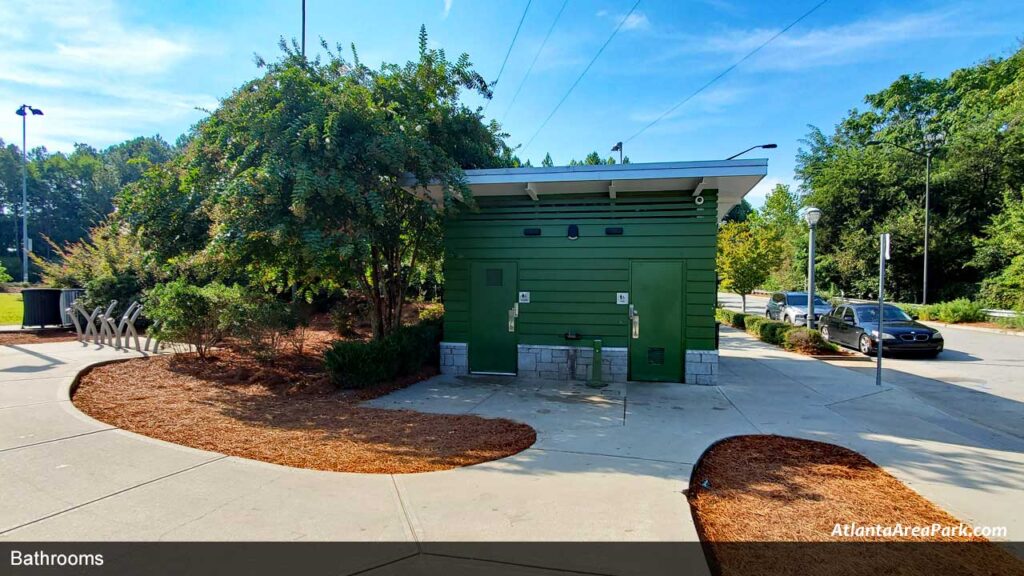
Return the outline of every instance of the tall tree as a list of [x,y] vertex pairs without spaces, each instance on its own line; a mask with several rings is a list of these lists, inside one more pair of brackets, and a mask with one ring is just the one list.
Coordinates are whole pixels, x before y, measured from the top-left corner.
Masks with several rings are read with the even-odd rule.
[[324,44],[327,59],[310,60],[282,42],[283,58],[273,63],[261,62],[266,74],[238,88],[195,132],[173,175],[141,180],[135,194],[156,198],[164,188],[172,192],[166,209],[180,212],[170,216],[126,202],[126,216],[133,227],[159,242],[168,241],[189,219],[209,221],[207,233],[188,232],[205,245],[190,258],[194,264],[211,265],[222,273],[244,273],[250,283],[303,293],[353,282],[369,301],[374,334],[380,338],[398,327],[411,275],[421,263],[438,259],[441,253],[440,229],[444,216],[473,201],[462,170],[513,165],[514,159],[496,123],[484,124],[480,112],[461,103],[460,94],[467,89],[490,97],[486,81],[474,71],[467,55],[450,62],[443,51],[429,48],[425,30],[421,28],[418,59],[404,65],[386,64],[374,71],[361,64],[354,49],[351,62]]
[[717,264],[722,288],[741,295],[743,311],[746,311],[746,296],[764,283],[768,276],[774,261],[775,247],[769,238],[759,237],[755,228],[748,222],[730,222],[722,225],[719,230]]

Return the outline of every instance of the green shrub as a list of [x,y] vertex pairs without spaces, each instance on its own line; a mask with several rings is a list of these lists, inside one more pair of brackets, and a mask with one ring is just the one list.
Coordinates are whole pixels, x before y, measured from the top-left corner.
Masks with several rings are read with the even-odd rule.
[[147,292],[145,300],[145,313],[150,319],[159,323],[156,330],[157,335],[161,340],[189,344],[201,359],[206,359],[211,348],[235,327],[231,324],[235,319],[229,311],[237,310],[242,306],[243,292],[239,287],[228,287],[218,283],[201,286],[193,285],[179,279],[166,283],[158,284]]
[[723,308],[716,308],[716,319],[721,322],[738,329],[745,329],[745,322],[748,316],[747,314],[730,310]]
[[795,327],[784,322],[765,319],[758,324],[758,337],[763,341],[770,344],[781,346],[785,343],[785,335]]
[[765,317],[756,315],[749,315],[744,318],[744,329],[752,335],[759,337],[759,325],[768,320]]
[[948,323],[958,323],[983,321],[987,318],[982,311],[983,307],[980,303],[964,298],[955,300],[921,307],[917,315],[923,320],[930,320]]
[[1013,317],[1000,317],[994,319],[997,324],[1005,328],[1016,330],[1024,330],[1024,315],[1020,315]]
[[793,327],[785,333],[783,345],[788,350],[795,351],[807,354],[822,354],[836,351],[836,347],[823,339],[819,331],[803,327]]
[[288,304],[280,301],[270,294],[263,292],[246,291],[240,293],[240,297],[229,301],[220,312],[220,322],[225,332],[242,340],[245,344],[248,352],[261,359],[272,359],[278,355],[286,334],[296,328],[297,323]]
[[444,315],[444,306],[440,303],[430,303],[423,307],[419,312],[419,321],[436,320],[442,320]]
[[337,341],[324,354],[325,365],[332,382],[340,388],[353,389],[366,388],[415,373],[426,364],[437,364],[442,328],[439,320],[428,320],[413,326],[404,326],[380,340],[364,341]]

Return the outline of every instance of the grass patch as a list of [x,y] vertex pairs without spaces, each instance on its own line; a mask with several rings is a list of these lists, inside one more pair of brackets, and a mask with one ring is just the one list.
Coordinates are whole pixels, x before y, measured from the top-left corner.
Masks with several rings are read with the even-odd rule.
[[834,535],[835,526],[854,523],[858,526],[925,526],[960,527],[961,521],[934,505],[860,454],[831,444],[777,436],[754,435],[729,438],[709,448],[692,473],[688,495],[700,537],[709,551],[713,572],[722,576],[771,575],[920,574],[1021,574],[1024,564],[1001,548],[978,536],[892,536],[882,537]]
[[0,293],[0,325],[20,325],[23,318],[23,309],[22,296],[19,291],[14,293]]

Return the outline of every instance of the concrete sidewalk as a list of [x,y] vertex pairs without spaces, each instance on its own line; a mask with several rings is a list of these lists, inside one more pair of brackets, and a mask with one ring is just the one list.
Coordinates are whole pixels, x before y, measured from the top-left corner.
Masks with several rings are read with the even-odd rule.
[[[381,566],[416,551],[452,553],[445,542],[557,541],[636,542],[694,542],[698,540],[684,493],[697,449],[659,459],[633,456],[626,448],[613,455],[534,447],[507,459],[449,471],[402,475],[347,474],[294,469],[177,446],[110,427],[79,413],[67,398],[74,375],[89,363],[131,355],[76,343],[0,347],[0,503],[0,540],[228,540],[243,541],[286,540],[407,542],[407,549],[388,548],[391,555],[346,568],[357,571]],[[613,388],[599,394],[563,383],[485,378],[453,379],[437,378],[380,400],[401,407],[448,412],[474,411],[528,422],[554,444],[593,435],[612,436],[623,428],[625,388]],[[615,558],[558,556],[530,559],[531,565],[514,573],[542,573],[537,567],[592,573],[629,573],[636,567]],[[476,560],[518,565],[509,548],[497,546]],[[702,555],[690,571],[699,574],[708,571]]]
[[[1021,440],[928,406],[895,384],[876,389],[871,378],[760,343],[741,332],[722,329],[721,387],[632,383],[598,392],[568,383],[482,377],[437,377],[375,400],[373,406],[508,417],[529,423],[539,431],[536,446],[509,458],[451,471],[402,475],[343,474],[294,469],[185,448],[118,430],[80,414],[67,398],[73,376],[89,363],[129,354],[72,343],[0,347],[0,525],[0,540],[343,540],[407,542],[410,551],[444,549],[444,541],[694,541],[696,534],[684,494],[693,464],[712,442],[733,435],[766,432],[819,439],[851,447],[886,468],[926,497],[968,522],[1009,527],[1011,540],[1020,540],[1024,527],[1015,512],[1024,506],[1024,449]],[[608,558],[548,558],[535,566],[588,573],[628,573],[631,569]],[[519,562],[496,549],[485,561]],[[362,568],[379,567],[393,558],[370,558]]]

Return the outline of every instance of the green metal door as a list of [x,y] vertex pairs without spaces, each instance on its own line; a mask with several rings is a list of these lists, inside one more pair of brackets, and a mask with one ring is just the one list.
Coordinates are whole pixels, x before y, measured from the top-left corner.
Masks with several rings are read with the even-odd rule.
[[631,288],[629,358],[630,380],[681,382],[683,373],[683,331],[684,265],[682,261],[631,261]]
[[515,374],[517,367],[517,336],[515,332],[517,292],[517,265],[513,262],[473,262],[471,266],[469,363],[470,372]]

